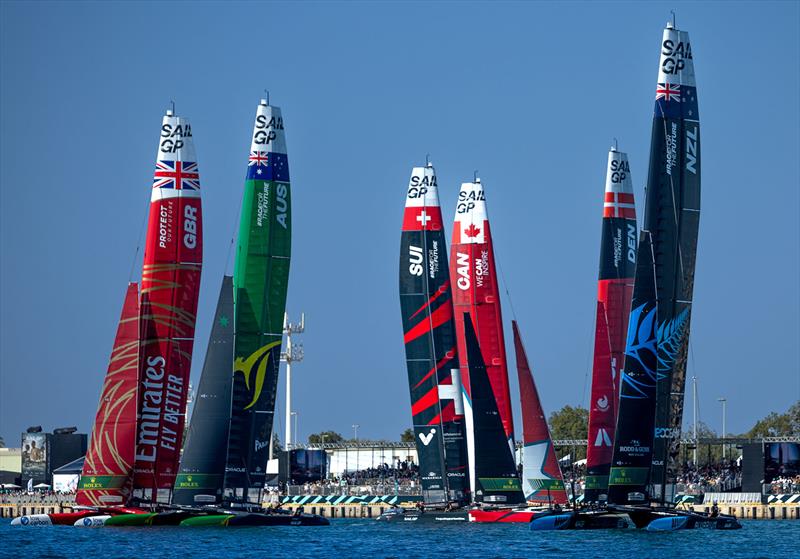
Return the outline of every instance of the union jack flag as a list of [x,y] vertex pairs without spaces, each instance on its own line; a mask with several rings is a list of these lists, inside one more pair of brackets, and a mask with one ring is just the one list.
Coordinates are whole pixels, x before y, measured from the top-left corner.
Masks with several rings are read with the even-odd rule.
[[200,190],[200,185],[198,167],[196,162],[173,161],[159,160],[157,162],[153,182],[153,188],[164,188],[194,190]]
[[681,99],[680,85],[667,83],[657,83],[656,100],[663,98],[666,101],[674,100],[680,103]]
[[269,152],[254,151],[250,152],[248,166],[267,166],[268,162],[268,158]]

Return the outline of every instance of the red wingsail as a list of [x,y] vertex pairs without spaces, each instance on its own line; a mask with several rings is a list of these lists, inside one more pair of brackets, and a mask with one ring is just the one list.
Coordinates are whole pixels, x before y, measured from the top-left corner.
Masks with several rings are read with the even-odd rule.
[[513,442],[514,432],[499,292],[492,240],[485,204],[485,194],[479,178],[475,182],[461,184],[453,228],[450,267],[450,276],[453,283],[453,297],[460,364],[462,379],[467,393],[471,398],[468,370],[464,314],[469,313],[476,331],[487,374],[507,438]]
[[609,154],[605,193],[600,261],[590,413],[589,417],[585,500],[593,502],[605,499],[613,450],[613,441],[617,416],[619,393],[618,377],[623,363],[635,268],[637,233],[633,191],[627,155],[612,148]]
[[76,496],[77,505],[96,506],[124,503],[130,493],[136,431],[138,366],[138,322],[139,316],[138,285],[132,282],[127,289],[114,344],[102,390],[88,450]]
[[200,183],[190,123],[184,118],[175,116],[169,111],[163,120],[152,193],[142,275],[139,367],[140,371],[139,404],[139,424],[136,446],[134,477],[134,496],[155,501],[167,501],[177,473],[184,427],[202,261]]
[[526,499],[530,502],[556,503],[563,504],[567,502],[567,496],[564,488],[562,475],[557,461],[544,411],[542,407],[516,321],[512,321],[523,421],[523,464],[522,485]]

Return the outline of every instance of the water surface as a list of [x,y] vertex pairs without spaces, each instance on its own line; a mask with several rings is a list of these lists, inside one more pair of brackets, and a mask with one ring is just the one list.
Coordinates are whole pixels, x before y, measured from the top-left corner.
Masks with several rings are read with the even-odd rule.
[[0,558],[29,559],[120,559],[257,558],[261,559],[328,558],[482,558],[588,558],[683,559],[696,557],[743,558],[800,558],[800,521],[743,521],[744,529],[728,532],[698,530],[670,533],[649,533],[637,530],[601,531],[532,532],[523,524],[478,524],[470,523],[438,524],[379,523],[373,520],[334,519],[329,527],[190,528],[184,527],[105,528],[87,529],[64,526],[42,527],[11,527],[8,520],[0,520]]

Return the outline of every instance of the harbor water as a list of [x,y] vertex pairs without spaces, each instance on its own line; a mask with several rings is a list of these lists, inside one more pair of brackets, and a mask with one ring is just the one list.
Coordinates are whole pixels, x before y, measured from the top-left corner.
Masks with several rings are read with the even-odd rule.
[[239,558],[408,558],[449,557],[486,559],[493,558],[556,557],[561,558],[690,558],[694,557],[753,558],[797,558],[800,535],[800,521],[743,521],[744,529],[728,532],[697,530],[668,533],[650,533],[640,530],[540,532],[532,533],[526,524],[420,524],[382,523],[371,520],[333,520],[330,527],[308,528],[285,527],[275,528],[203,528],[169,527],[130,528],[14,527],[5,519],[0,522],[0,559],[73,559],[77,557],[100,557],[108,559],[209,557],[230,559]]

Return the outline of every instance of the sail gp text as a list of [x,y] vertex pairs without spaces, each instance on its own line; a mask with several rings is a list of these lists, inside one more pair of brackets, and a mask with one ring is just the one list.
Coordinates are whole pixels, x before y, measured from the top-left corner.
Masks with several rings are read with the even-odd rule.
[[[165,369],[166,360],[161,355],[146,357],[147,368],[140,389],[142,393],[139,433],[138,432],[135,460],[155,463],[158,447],[174,452],[177,451],[177,444],[184,386],[182,378],[166,374]],[[170,427],[170,422],[174,427]]]
[[672,75],[680,73],[686,66],[686,60],[692,60],[691,44],[687,42],[686,43],[678,41],[677,46],[673,40],[668,39],[663,41],[662,46],[662,52],[661,69],[665,74]]
[[161,136],[159,147],[160,152],[165,153],[176,153],[185,146],[184,137],[192,138],[191,125],[187,123],[174,125],[170,123],[166,123],[162,125]]

